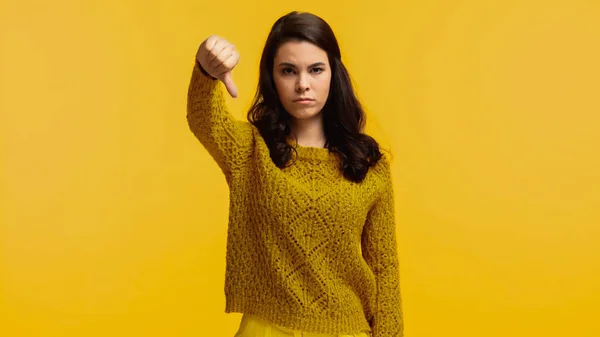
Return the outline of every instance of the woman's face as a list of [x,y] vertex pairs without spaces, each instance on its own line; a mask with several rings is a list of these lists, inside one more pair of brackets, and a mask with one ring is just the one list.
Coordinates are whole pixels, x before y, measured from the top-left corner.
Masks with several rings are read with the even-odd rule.
[[[306,119],[321,118],[321,112],[328,98],[331,79],[331,71],[327,54],[324,50],[309,42],[290,41],[279,47],[274,59],[273,78],[281,102],[286,111],[295,119]],[[308,99],[303,101],[300,99]]]

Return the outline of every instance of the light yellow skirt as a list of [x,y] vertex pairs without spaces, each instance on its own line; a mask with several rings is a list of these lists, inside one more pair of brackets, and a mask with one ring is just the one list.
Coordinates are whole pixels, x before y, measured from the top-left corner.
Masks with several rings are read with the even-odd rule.
[[334,335],[313,333],[289,329],[287,328],[272,324],[256,316],[248,314],[243,314],[241,322],[238,330],[234,337],[368,337],[370,336],[368,332],[358,332],[354,334],[340,334]]

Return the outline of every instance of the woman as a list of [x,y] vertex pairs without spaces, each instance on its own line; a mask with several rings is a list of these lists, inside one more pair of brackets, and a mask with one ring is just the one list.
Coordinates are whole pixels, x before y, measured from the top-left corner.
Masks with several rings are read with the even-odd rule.
[[220,37],[211,35],[199,46],[188,92],[188,120],[190,128],[222,170],[231,191],[227,242],[225,291],[227,312],[244,313],[236,337],[255,336],[402,336],[404,329],[394,217],[394,197],[388,157],[381,153],[377,141],[364,133],[364,112],[354,93],[349,75],[342,62],[338,43],[331,28],[324,20],[310,13],[291,12],[277,20],[271,30],[262,54],[258,88],[246,122],[234,119],[227,108],[219,82],[223,83],[231,96],[237,97],[237,90],[230,73],[239,61],[239,55],[232,44]]

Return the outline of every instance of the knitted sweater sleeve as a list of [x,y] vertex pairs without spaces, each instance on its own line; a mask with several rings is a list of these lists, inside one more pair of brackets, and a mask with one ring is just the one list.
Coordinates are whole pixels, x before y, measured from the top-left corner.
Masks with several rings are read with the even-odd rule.
[[228,182],[233,172],[242,165],[248,157],[249,149],[252,139],[252,131],[249,122],[237,120],[232,116],[226,104],[222,89],[218,80],[214,79],[201,69],[199,63],[195,62],[188,89],[187,106],[187,119],[190,129],[196,137],[216,162],[226,177]]
[[382,172],[383,182],[383,190],[368,214],[361,241],[363,257],[372,270],[375,276],[377,289],[375,303],[374,315],[370,323],[373,337],[402,337],[404,333],[404,325],[399,274],[399,261],[397,251],[397,243],[395,227],[394,195],[388,159],[383,158],[384,164]]

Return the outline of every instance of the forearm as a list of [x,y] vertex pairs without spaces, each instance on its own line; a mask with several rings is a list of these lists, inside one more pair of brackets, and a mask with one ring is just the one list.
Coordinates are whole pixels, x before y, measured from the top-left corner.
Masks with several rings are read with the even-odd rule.
[[251,135],[249,126],[240,121],[235,120],[228,109],[219,81],[213,78],[202,70],[198,62],[196,60],[193,70],[188,90],[187,111],[187,120],[190,129],[218,164],[228,177],[234,168],[235,163],[239,163],[240,153],[249,142]]

